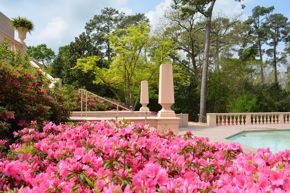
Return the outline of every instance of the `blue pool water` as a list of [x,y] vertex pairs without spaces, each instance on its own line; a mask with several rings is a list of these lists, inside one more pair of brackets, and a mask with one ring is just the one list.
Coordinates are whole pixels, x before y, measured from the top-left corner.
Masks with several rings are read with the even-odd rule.
[[272,152],[276,152],[288,149],[290,149],[290,130],[279,130],[275,131],[248,131],[242,132],[227,139],[236,142],[256,148],[265,148],[269,147]]

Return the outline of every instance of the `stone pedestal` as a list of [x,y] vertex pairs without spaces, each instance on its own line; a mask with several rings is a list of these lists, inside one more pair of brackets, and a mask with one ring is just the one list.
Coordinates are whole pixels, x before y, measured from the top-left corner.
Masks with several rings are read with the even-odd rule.
[[144,80],[142,81],[141,82],[141,88],[140,99],[140,103],[142,106],[139,111],[145,112],[149,112],[150,111],[148,107],[147,106],[149,103],[149,98],[148,85],[148,81]]
[[164,118],[162,118],[158,117],[157,120],[157,129],[159,132],[166,133],[170,131],[171,131],[175,134],[178,135],[179,131],[179,125],[180,119],[176,117]]
[[19,39],[22,44],[25,44],[24,40],[26,39],[26,35],[28,30],[26,28],[20,27],[21,28],[17,28],[18,34]]
[[216,114],[214,113],[207,113],[207,125],[210,126],[216,126],[217,125],[216,120]]
[[171,107],[174,103],[175,102],[174,97],[174,91],[173,78],[172,65],[170,64],[163,64],[160,66],[159,85],[159,96],[158,101],[162,108],[158,113],[157,117],[176,117],[175,113],[176,112],[172,111]]

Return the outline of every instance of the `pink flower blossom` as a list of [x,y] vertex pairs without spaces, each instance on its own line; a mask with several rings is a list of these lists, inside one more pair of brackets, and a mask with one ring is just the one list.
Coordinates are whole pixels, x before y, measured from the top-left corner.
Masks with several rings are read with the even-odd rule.
[[[235,193],[246,192],[290,192],[290,149],[274,154],[268,149],[260,149],[255,153],[243,153],[239,144],[210,143],[207,138],[191,136],[189,132],[183,137],[158,133],[154,128],[141,124],[130,123],[126,125],[122,122],[104,122],[95,122],[79,123],[74,126],[62,125],[56,125],[52,123],[47,123],[41,132],[33,128],[26,128],[14,134],[20,137],[20,141],[9,146],[10,150],[8,154],[4,152],[0,155],[0,191],[5,191],[9,188],[17,190],[21,188],[23,193],[54,192],[70,192],[75,191],[84,193],[89,192],[144,192],[148,193],[161,192],[231,192]],[[5,141],[0,141],[0,145],[5,145]]]
[[8,119],[15,119],[14,113],[8,113],[7,116]]
[[21,119],[21,120],[18,121],[18,126],[24,126],[25,122],[25,121]]

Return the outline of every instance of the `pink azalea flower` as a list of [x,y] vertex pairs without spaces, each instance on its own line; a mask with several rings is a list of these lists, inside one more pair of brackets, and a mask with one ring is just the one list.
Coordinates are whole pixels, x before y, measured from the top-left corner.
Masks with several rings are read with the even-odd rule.
[[8,115],[7,113],[7,118],[10,119],[15,119],[14,113],[9,113]]
[[[268,149],[260,149],[255,153],[243,153],[239,144],[211,144],[205,137],[181,137],[170,134],[160,134],[153,128],[139,124],[131,123],[127,125],[120,121],[114,122],[95,122],[79,123],[75,126],[59,125],[48,123],[43,127],[43,132],[39,132],[33,128],[26,128],[14,134],[20,136],[22,140],[9,146],[12,154],[0,153],[0,191],[4,191],[8,188],[19,190],[23,186],[22,192],[70,192],[76,187],[78,192],[83,193],[94,191],[105,192],[144,192],[148,193],[163,192],[230,192],[234,193],[247,192],[290,192],[290,151],[285,151],[274,154]],[[0,140],[0,146],[6,144]]]
[[22,126],[20,127],[24,126],[25,122],[25,121],[21,119],[21,120],[18,121],[18,126]]

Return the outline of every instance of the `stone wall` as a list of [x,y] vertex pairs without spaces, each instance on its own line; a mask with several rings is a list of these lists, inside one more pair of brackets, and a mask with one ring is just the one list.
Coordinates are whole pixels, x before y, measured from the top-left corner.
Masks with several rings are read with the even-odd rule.
[[[6,16],[0,11],[0,33],[5,34],[5,36],[6,36],[10,39],[14,39],[14,28],[12,27],[10,19]],[[3,34],[2,37],[4,36]]]

